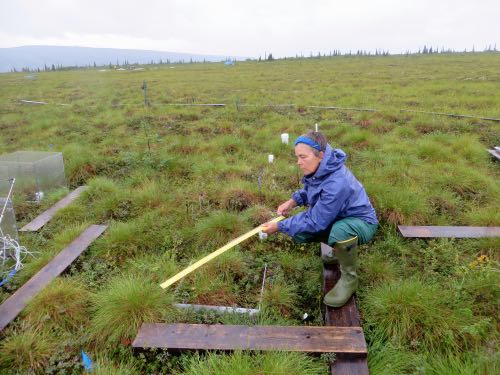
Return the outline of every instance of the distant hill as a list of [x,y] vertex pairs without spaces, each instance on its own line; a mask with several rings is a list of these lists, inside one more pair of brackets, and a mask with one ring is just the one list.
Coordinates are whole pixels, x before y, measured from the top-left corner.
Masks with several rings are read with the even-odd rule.
[[147,50],[122,49],[106,48],[74,47],[64,46],[20,46],[22,47],[0,48],[0,72],[7,72],[13,69],[20,70],[27,67],[33,69],[55,66],[86,66],[95,64],[99,66],[111,64],[114,65],[118,62],[120,65],[127,61],[130,64],[144,64],[153,61],[157,64],[160,60],[163,62],[188,62],[192,61],[197,62],[207,61],[212,62],[217,62],[229,59],[243,60],[246,57],[227,56],[205,55],[171,52]]

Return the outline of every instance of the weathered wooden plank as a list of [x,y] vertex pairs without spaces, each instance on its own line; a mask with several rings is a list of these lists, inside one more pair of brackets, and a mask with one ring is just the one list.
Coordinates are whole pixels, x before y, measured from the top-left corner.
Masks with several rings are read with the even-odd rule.
[[49,221],[50,221],[57,211],[67,206],[73,202],[88,186],[80,186],[65,197],[59,201],[50,208],[38,216],[32,221],[21,228],[20,231],[38,231],[42,227]]
[[340,354],[336,356],[336,359],[331,368],[331,375],[369,375],[369,371],[367,362],[367,358],[354,358],[350,357],[346,358]]
[[403,237],[412,238],[470,238],[493,237],[500,237],[500,227],[481,227],[459,226],[398,226],[398,228]]
[[[355,296],[352,296],[346,304],[339,308],[333,308],[325,305],[325,325],[335,327],[360,327],[360,317],[356,305]],[[330,369],[332,375],[355,375],[353,374],[365,375],[369,374],[367,361],[366,357],[354,357],[348,353],[338,353],[335,360],[331,365]],[[323,272],[324,284],[323,282],[324,294],[331,290],[340,277],[340,271],[338,265],[325,265]],[[330,253],[331,247],[322,242],[321,247],[322,254]]]
[[18,315],[34,296],[35,296],[51,281],[65,270],[92,242],[104,232],[107,227],[106,225],[91,225],[71,243],[65,248],[37,273],[11,296],[0,306],[0,332]]
[[489,149],[488,152],[494,157],[498,160],[500,160],[500,151],[498,151],[494,149]]
[[149,324],[144,323],[141,327],[132,345],[137,348],[160,348],[178,350],[273,350],[311,352],[321,353],[325,352],[346,353],[356,356],[366,356],[366,345],[363,332],[360,327],[326,327],[304,326],[252,326],[230,325],[180,324],[161,324],[157,323]]

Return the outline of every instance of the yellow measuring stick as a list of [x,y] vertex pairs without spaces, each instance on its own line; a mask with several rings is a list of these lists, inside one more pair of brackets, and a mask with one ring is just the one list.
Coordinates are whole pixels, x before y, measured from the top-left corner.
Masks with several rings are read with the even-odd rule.
[[[159,285],[164,289],[176,282],[204,264],[208,262],[228,250],[247,239],[256,234],[261,230],[261,225],[244,234],[240,236],[208,255],[167,280],[163,283]],[[284,216],[280,216],[270,221],[270,223],[275,223],[280,221],[284,219]]]

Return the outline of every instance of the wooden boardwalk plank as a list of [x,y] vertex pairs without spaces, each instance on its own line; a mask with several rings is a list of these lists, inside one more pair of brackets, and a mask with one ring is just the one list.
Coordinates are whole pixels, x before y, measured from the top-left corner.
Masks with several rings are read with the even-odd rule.
[[[339,308],[332,308],[325,305],[325,325],[333,327],[355,327],[360,329],[360,317],[356,305],[355,298],[353,295],[348,302],[343,306]],[[369,375],[367,357],[354,357],[348,353],[338,353],[335,360],[331,365],[331,375]],[[325,265],[323,272],[324,280],[324,293],[327,293],[336,283],[340,277],[340,271],[338,265]],[[331,251],[331,246],[321,243],[321,250],[322,254],[326,254]]]
[[50,221],[57,211],[67,206],[73,202],[88,186],[80,186],[65,197],[59,201],[50,208],[38,216],[32,221],[21,228],[20,231],[38,231],[42,227],[49,221]]
[[480,227],[458,226],[398,226],[398,228],[403,237],[410,238],[436,238],[440,237],[445,238],[470,238],[493,237],[500,237],[500,227]]
[[335,327],[293,326],[261,326],[186,324],[162,324],[158,323],[148,324],[144,323],[141,327],[132,345],[137,348],[160,348],[178,350],[275,350],[309,352],[321,353],[325,352],[346,353],[355,356],[366,356],[366,344],[361,327]]
[[66,247],[45,266],[4,302],[0,307],[0,332],[18,315],[34,296],[35,296],[48,284],[56,277],[64,271],[92,242],[104,232],[107,227],[106,225],[91,225],[71,243]]

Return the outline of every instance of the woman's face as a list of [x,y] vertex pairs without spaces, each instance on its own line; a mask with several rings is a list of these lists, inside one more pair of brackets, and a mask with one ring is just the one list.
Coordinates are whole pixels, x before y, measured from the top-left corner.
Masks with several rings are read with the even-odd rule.
[[321,151],[318,156],[315,155],[312,148],[307,145],[302,143],[298,143],[295,147],[295,153],[297,157],[297,163],[301,170],[303,171],[304,175],[309,175],[315,172],[324,156],[324,152]]

